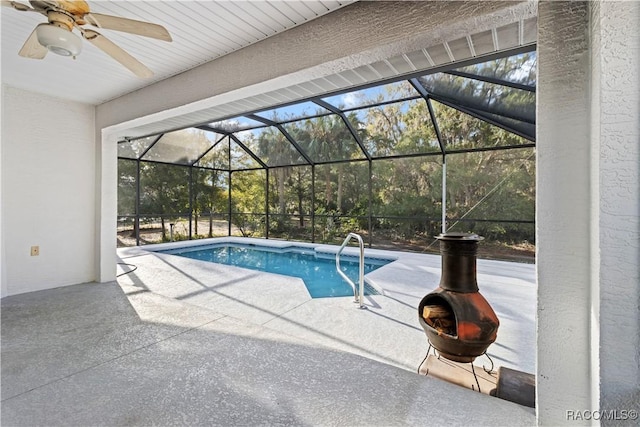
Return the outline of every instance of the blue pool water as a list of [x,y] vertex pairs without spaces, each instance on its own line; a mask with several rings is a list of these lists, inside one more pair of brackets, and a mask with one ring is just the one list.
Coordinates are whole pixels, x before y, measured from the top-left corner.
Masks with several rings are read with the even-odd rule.
[[[165,250],[159,252],[205,261],[229,265],[301,278],[304,282],[312,298],[347,296],[353,296],[353,291],[350,285],[337,273],[335,263],[335,254],[317,252],[312,249],[292,246],[283,249],[257,245],[249,245],[230,243],[220,243],[211,245]],[[358,282],[359,267],[357,258],[342,254],[340,260],[341,269],[357,286]],[[366,274],[392,261],[391,259],[365,258],[365,265],[364,270]],[[365,283],[365,294],[376,294],[376,290]]]

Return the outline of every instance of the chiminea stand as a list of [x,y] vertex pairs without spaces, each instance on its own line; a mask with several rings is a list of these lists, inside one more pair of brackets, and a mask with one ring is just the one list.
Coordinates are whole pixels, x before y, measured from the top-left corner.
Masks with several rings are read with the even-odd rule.
[[482,354],[490,361],[490,368],[484,365],[481,367],[476,366],[471,362],[458,362],[452,361],[441,356],[435,348],[429,342],[429,347],[426,355],[418,368],[418,373],[422,375],[429,375],[481,393],[492,395],[495,393],[498,381],[497,374],[494,370],[494,362],[486,352]]

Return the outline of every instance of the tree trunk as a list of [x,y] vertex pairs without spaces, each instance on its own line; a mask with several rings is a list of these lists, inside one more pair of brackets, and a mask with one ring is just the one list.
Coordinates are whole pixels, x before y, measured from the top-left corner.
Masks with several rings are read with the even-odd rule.
[[213,221],[212,216],[213,218],[213,210],[214,209],[210,208],[209,213],[209,229],[208,236],[209,238],[213,237],[213,232],[212,234],[213,228]]
[[302,184],[302,175],[299,168],[297,168],[297,179],[296,192],[298,199],[299,226],[302,228],[304,227],[304,219],[303,215],[304,215],[303,209],[304,193],[304,188]]
[[134,237],[138,236],[139,231],[139,217],[138,215],[135,219],[134,217],[133,228],[132,232],[130,236],[136,238]]
[[325,176],[325,201],[328,207],[332,202],[333,198],[331,183],[331,172],[329,167]]
[[339,163],[338,168],[338,178],[337,199],[337,209],[339,213],[342,213],[342,207],[343,185],[343,171],[344,165]]
[[278,168],[277,171],[278,199],[279,203],[279,207],[278,214],[285,214],[285,173],[284,168]]
[[302,189],[303,188],[299,187],[298,196],[298,203],[299,223],[300,227],[302,228],[304,227],[303,206],[303,194]]

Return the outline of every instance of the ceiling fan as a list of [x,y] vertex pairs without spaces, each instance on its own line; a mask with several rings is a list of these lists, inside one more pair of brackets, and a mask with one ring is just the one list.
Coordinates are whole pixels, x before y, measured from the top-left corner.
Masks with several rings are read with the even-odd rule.
[[84,39],[103,51],[139,77],[146,78],[150,77],[154,74],[150,69],[114,43],[96,31],[82,27],[86,25],[149,37],[169,42],[173,39],[162,25],[91,12],[88,4],[84,1],[28,1],[32,7],[19,2],[3,0],[1,5],[11,7],[22,12],[36,12],[46,16],[49,22],[37,25],[20,50],[19,55],[26,58],[43,59],[49,51],[64,56],[76,57],[82,50],[82,40],[73,32],[74,28],[78,30]]

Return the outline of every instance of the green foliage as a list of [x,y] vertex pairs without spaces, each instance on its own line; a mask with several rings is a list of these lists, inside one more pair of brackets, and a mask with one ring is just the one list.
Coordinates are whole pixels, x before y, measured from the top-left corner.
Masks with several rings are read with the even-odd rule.
[[[289,239],[310,239],[313,232],[317,241],[336,242],[352,231],[368,234],[370,225],[381,237],[406,241],[425,239],[439,232],[442,212],[442,154],[427,104],[407,83],[389,85],[375,97],[379,101],[411,96],[409,100],[373,106],[362,92],[356,95],[362,107],[345,113],[346,118],[373,159],[371,165],[341,116],[324,112],[316,117],[235,133],[233,138],[226,136],[216,143],[200,131],[173,134],[172,139],[180,142],[191,137],[197,147],[211,147],[196,165],[205,168],[140,162],[141,188],[140,213],[158,218],[194,216],[196,220],[193,234],[199,237],[211,235],[211,230],[198,230],[198,218],[231,213],[231,222],[240,235],[265,236],[268,230],[270,236]],[[534,226],[514,221],[533,221],[535,217],[535,149],[517,147],[527,140],[432,99],[432,106],[446,150],[446,196],[448,225],[452,231],[474,231],[489,239],[509,242],[534,241]],[[480,102],[492,108],[505,108],[514,115],[529,114],[530,94],[438,73],[425,79],[447,93],[464,96],[471,102]],[[514,71],[521,65],[535,63],[535,56],[526,55],[494,61],[492,65],[470,71],[494,77],[507,78],[526,84],[535,78],[535,67],[527,69],[529,74]],[[120,215],[136,214],[136,161],[119,160],[118,211]],[[177,157],[176,144],[165,144],[163,156]],[[312,167],[306,163],[305,156],[317,164]],[[197,159],[196,153],[189,152],[187,158]],[[297,147],[290,143],[289,137],[296,141]],[[507,146],[508,150],[495,149]]]

